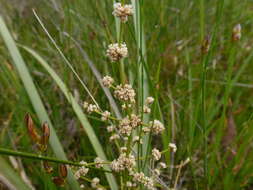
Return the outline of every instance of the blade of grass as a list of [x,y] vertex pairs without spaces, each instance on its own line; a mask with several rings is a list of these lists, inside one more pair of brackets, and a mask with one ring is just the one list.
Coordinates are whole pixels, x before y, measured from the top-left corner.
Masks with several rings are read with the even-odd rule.
[[73,66],[72,66],[70,62],[63,53],[59,47],[56,42],[50,34],[41,20],[34,9],[33,8],[33,13],[46,34],[55,47],[57,51],[58,51],[60,55],[63,59],[64,61],[70,69],[81,84],[91,98],[94,103],[99,109],[99,106],[95,99],[92,95],[90,91],[89,90],[86,85],[78,74],[75,70]]
[[[106,160],[107,160],[106,156],[100,143],[93,129],[82,110],[82,109],[73,96],[65,84],[60,78],[57,74],[48,64],[42,57],[33,50],[27,47],[21,46],[29,53],[41,64],[54,80],[64,94],[70,104],[72,105],[73,109],[80,121],[87,134],[90,141],[96,153],[101,159]],[[116,190],[118,189],[116,181],[113,175],[111,174],[105,174],[110,185],[111,189]],[[103,166],[105,170],[109,170],[111,169],[107,166]]]
[[29,186],[23,182],[23,181],[20,177],[12,168],[7,162],[6,160],[1,157],[0,158],[0,182],[1,180],[1,179],[8,182],[8,184],[6,184],[10,189],[23,190],[30,190]]
[[[63,159],[67,159],[67,158],[62,147],[55,131],[51,122],[44,106],[35,86],[33,82],[32,78],[24,61],[13,39],[6,26],[1,16],[0,19],[0,34],[1,34],[6,45],[13,60],[13,63],[16,67],[29,97],[35,111],[41,122],[48,122],[51,132],[49,142],[53,150],[56,157]],[[70,175],[68,177],[68,181],[72,189],[80,189],[78,184],[73,175],[70,171]]]
[[102,77],[100,73],[93,62],[91,60],[86,52],[76,40],[67,33],[65,31],[64,34],[65,35],[68,37],[74,42],[76,46],[79,50],[84,60],[85,60],[92,71],[94,75],[99,83],[104,92],[107,97],[108,101],[109,101],[112,108],[114,112],[118,119],[122,117],[117,105],[111,93],[108,88],[104,87],[104,85],[102,83]]
[[[143,1],[141,0],[132,0],[132,3],[134,11],[134,22],[135,34],[135,38],[137,42],[137,46],[138,64],[138,88],[139,90],[138,95],[139,107],[142,108],[144,104],[144,100],[148,97],[149,91],[149,87],[147,75],[144,64],[147,62],[146,51],[146,47],[144,35],[143,17],[142,16]],[[143,145],[140,147],[138,147],[138,153],[142,155],[146,156],[148,151],[149,135],[148,137],[147,135],[143,137]],[[149,115],[142,116],[144,122],[148,122],[149,121],[149,117]]]

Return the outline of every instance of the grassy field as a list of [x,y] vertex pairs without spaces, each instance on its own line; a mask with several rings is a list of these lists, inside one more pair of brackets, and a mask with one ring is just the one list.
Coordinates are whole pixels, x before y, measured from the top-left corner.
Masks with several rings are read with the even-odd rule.
[[[252,151],[253,125],[253,53],[252,49],[253,35],[252,28],[253,10],[253,2],[246,0],[198,0],[194,1],[184,0],[120,0],[122,4],[133,4],[133,16],[129,16],[128,21],[123,23],[112,15],[114,0],[60,0],[18,1],[0,0],[0,115],[0,189],[20,190],[39,189],[43,190],[68,189],[101,189],[125,190],[132,189],[149,189],[142,183],[137,183],[136,187],[127,187],[127,181],[131,181],[133,176],[125,171],[111,173],[111,168],[105,164],[103,169],[91,168],[86,176],[77,181],[73,175],[77,169],[78,163],[82,160],[92,164],[95,157],[99,157],[111,161],[118,158],[122,146],[127,146],[127,154],[132,151],[136,153],[137,171],[142,172],[153,180],[156,189],[190,190],[251,190],[253,186],[253,155]],[[109,140],[110,136],[106,129],[106,125],[120,123],[123,117],[131,117],[132,113],[140,116],[142,123],[131,134],[128,141],[120,140],[113,143]],[[117,84],[131,84],[136,92],[136,102],[125,110],[116,95],[102,84],[102,78],[105,74],[111,76]],[[49,123],[50,130],[49,144],[46,152],[40,149],[37,142],[31,139],[32,132],[26,129],[31,118],[37,131],[42,135],[41,125],[45,122]],[[128,50],[127,58],[112,63],[106,54],[109,44],[126,42]],[[83,102],[95,103],[103,110],[109,110],[113,119],[106,122],[102,121],[98,113],[88,114],[82,106]],[[151,133],[144,135],[141,131],[146,124],[156,119],[164,124],[165,129],[159,136]],[[159,165],[151,157],[153,147],[164,151],[161,160],[168,166],[161,171],[161,175],[152,174]],[[154,99],[150,114],[144,114],[142,109],[145,104],[145,99],[151,95]],[[43,167],[43,160],[54,168],[53,173],[48,174]],[[131,142],[136,134],[142,136],[143,144]],[[90,181],[97,176],[101,185],[92,188]],[[68,165],[68,177],[64,176],[65,165]],[[177,145],[177,152],[172,151],[172,144]],[[28,112],[32,116],[29,119],[25,117]]]

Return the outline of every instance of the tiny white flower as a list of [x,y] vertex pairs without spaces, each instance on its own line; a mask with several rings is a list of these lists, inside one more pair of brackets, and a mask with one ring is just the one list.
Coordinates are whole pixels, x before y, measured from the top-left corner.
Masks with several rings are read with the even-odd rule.
[[176,144],[172,143],[169,143],[169,146],[175,154],[176,150],[177,152],[177,148]]
[[152,104],[154,102],[154,98],[152,97],[147,97],[145,103],[148,104]]

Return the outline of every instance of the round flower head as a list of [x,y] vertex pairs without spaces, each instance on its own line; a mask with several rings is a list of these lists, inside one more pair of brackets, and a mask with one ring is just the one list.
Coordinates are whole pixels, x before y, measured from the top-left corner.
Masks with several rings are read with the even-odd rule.
[[160,134],[164,129],[165,131],[165,128],[163,124],[158,120],[155,120],[152,122],[149,123],[152,125],[152,132],[153,130],[154,134],[158,135],[156,134]]
[[101,120],[104,121],[106,121],[110,118],[111,114],[109,111],[104,111],[102,114]]
[[175,154],[176,150],[177,152],[177,148],[176,144],[172,143],[169,143],[169,146]]
[[143,113],[147,113],[147,114],[151,112],[151,109],[146,105],[144,105],[143,108]]
[[123,154],[120,154],[119,158],[115,160],[112,161],[111,166],[112,170],[116,172],[118,172],[126,170],[131,170],[136,164],[135,157],[132,155],[131,154],[127,155],[126,153],[121,153]]
[[108,47],[106,54],[112,62],[116,62],[119,61],[124,58],[128,56],[128,51],[127,47],[125,43],[120,44],[116,43],[112,44],[111,43]]
[[113,78],[109,76],[105,76],[104,78],[103,76],[102,82],[104,86],[110,88],[108,87],[112,87],[110,86],[114,83],[114,79]]
[[86,168],[85,166],[87,163],[83,161],[81,161],[80,164],[84,165],[82,166],[76,171],[74,175],[76,179],[78,179],[82,176],[84,176],[88,173],[89,169],[90,168]]
[[96,165],[95,164],[96,168],[101,168],[103,165],[104,160],[100,159],[102,158],[96,157],[94,161],[94,162]]
[[100,179],[96,177],[92,179],[91,184],[92,188],[97,188],[98,184],[99,186]]
[[128,16],[134,15],[133,14],[133,6],[131,5],[123,5],[120,3],[116,3],[115,2],[114,7],[113,15],[119,18],[123,23],[127,22],[128,18]]
[[152,97],[147,97],[145,101],[146,104],[152,104],[154,102],[154,98]]
[[123,101],[127,101],[131,103],[135,103],[135,98],[136,94],[134,90],[131,85],[127,84],[124,85],[120,84],[122,85],[117,85],[115,90],[114,93],[115,97],[120,100]]
[[159,150],[155,148],[152,150],[152,155],[153,157],[156,161],[160,160],[161,156],[161,154]]
[[142,184],[150,190],[154,190],[154,183],[153,179],[146,176],[145,176],[143,172],[139,172],[141,173],[134,173],[133,175],[133,179],[134,181]]

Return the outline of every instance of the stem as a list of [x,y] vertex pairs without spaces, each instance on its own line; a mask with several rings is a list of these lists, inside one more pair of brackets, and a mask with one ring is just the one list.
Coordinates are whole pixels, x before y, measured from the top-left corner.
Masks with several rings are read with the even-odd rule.
[[208,163],[207,156],[207,138],[206,121],[206,113],[205,115],[206,104],[205,100],[206,96],[206,74],[207,60],[205,55],[203,58],[202,65],[202,69],[201,86],[201,113],[202,121],[203,133],[204,153],[204,176],[207,177],[207,172],[208,168],[207,161]]
[[[10,150],[11,149],[0,148],[0,155],[14,156],[19,157],[36,160],[42,160],[51,162],[64,164],[69,165],[77,166],[80,167],[84,166],[90,168],[100,170],[106,172],[111,173],[111,171],[101,169],[93,167],[91,166],[95,165],[95,163],[81,164],[78,162],[69,161],[65,160],[61,160],[56,158],[49,157],[35,154],[23,152]],[[110,162],[103,162],[103,164],[110,164]]]
[[176,189],[178,183],[179,177],[180,176],[182,167],[180,163],[180,166],[177,173],[174,185],[174,188],[172,189]]

